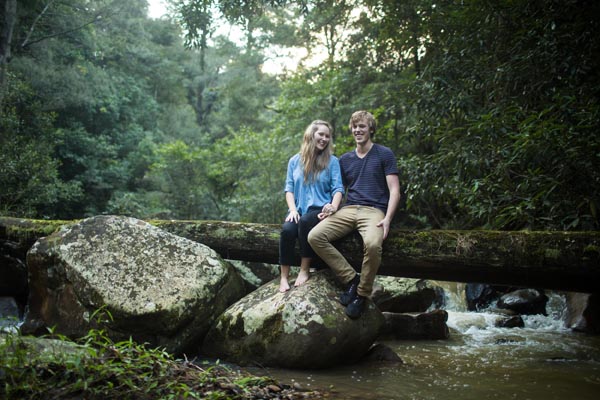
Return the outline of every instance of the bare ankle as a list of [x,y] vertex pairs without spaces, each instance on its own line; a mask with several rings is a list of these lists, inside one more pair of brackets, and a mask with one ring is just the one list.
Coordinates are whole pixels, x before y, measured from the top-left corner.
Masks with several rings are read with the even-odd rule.
[[290,286],[287,278],[281,277],[280,281],[279,290],[281,293],[288,291],[290,288]]
[[309,279],[310,275],[309,269],[301,269],[298,274],[298,275],[294,284],[294,286],[299,286],[303,284]]

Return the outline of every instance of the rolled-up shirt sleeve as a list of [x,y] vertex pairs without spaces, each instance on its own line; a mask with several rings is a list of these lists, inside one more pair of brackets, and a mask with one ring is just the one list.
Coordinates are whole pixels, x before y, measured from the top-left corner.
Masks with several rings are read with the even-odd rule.
[[339,192],[344,193],[344,188],[342,180],[341,170],[339,160],[337,157],[332,156],[329,167],[331,172],[331,189],[330,194],[332,198],[335,194]]

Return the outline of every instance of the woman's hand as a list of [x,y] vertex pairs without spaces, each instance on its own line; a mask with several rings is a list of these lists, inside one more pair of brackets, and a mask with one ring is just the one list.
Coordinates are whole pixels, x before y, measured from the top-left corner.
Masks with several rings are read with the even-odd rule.
[[318,215],[319,220],[322,220],[331,215],[337,211],[337,207],[330,203],[328,203],[323,206],[322,211]]
[[324,205],[322,209],[322,213],[324,213],[330,215],[336,212],[337,211],[337,207],[330,203],[328,203]]
[[319,220],[322,220],[328,217],[331,214],[322,212],[317,215],[317,216]]
[[300,216],[297,210],[293,210],[295,211],[290,211],[290,212],[285,219],[285,222],[292,222],[298,223]]

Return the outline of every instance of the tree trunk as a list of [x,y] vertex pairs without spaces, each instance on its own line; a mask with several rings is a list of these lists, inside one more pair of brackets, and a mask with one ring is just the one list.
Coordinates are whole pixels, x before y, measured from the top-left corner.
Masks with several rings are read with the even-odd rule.
[[7,64],[11,55],[11,48],[12,36],[17,17],[17,0],[0,0],[0,9],[1,13],[0,22],[0,109],[2,109],[6,87],[6,76]]
[[[378,274],[383,275],[462,282],[484,283],[591,293],[600,293],[600,232],[566,232],[450,231],[443,230],[421,231],[392,230],[383,247],[383,260]],[[213,221],[148,221],[154,225],[172,233],[207,245],[219,253],[223,258],[277,264],[280,225],[259,224]],[[7,241],[20,244],[11,246],[25,251],[39,238],[66,224],[72,224],[77,221],[39,221],[0,217],[0,243]],[[355,268],[359,269],[362,261],[362,245],[360,236],[355,232],[335,244]]]

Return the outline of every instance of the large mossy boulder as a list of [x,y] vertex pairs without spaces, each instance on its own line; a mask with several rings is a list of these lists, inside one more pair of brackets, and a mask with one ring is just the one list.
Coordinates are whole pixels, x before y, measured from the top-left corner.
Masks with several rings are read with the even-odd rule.
[[205,339],[202,350],[205,355],[244,365],[253,364],[291,368],[307,368],[312,369],[323,368],[357,361],[366,354],[376,339],[383,324],[385,318],[370,299],[361,318],[353,320],[346,316],[344,307],[337,301],[341,288],[328,269],[311,274],[310,279],[303,285],[284,293],[278,291],[278,279],[266,284],[234,304],[216,320]]
[[115,339],[132,337],[136,341],[164,348],[171,353],[196,352],[215,318],[231,304],[244,295],[242,280],[232,266],[211,249],[203,245],[169,233],[138,219],[115,216],[97,216],[83,221],[37,241],[26,255],[29,272],[29,307],[23,328],[26,333],[41,333],[48,327],[70,337],[83,337],[91,328],[98,327],[97,310],[106,311],[106,325],[101,325]]

